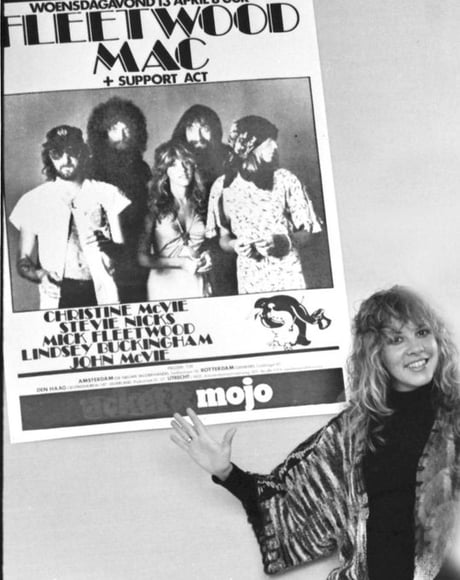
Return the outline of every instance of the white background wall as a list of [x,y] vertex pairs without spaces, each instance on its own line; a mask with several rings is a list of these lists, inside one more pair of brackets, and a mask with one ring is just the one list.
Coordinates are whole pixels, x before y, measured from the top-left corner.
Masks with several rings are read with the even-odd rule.
[[[456,336],[460,336],[460,269],[457,256],[460,239],[458,228],[460,172],[460,113],[458,105],[460,90],[460,3],[456,0],[316,0],[315,6],[348,294],[351,314],[361,299],[377,288],[396,283],[412,284],[430,297],[450,322]],[[7,580],[184,580],[255,580],[264,578],[255,540],[235,499],[215,485],[171,445],[168,432],[140,432],[26,444],[11,446],[5,433],[4,477],[5,555],[4,576]],[[247,469],[263,471],[272,468],[296,444],[324,423],[326,416],[239,424],[234,459]],[[287,577],[323,580],[335,561],[327,560],[293,572]]]

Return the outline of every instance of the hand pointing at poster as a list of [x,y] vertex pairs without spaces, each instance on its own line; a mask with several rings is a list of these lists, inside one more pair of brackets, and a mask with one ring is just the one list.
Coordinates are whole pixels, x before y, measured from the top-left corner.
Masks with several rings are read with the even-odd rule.
[[192,409],[188,408],[187,414],[192,423],[177,413],[174,414],[174,418],[171,423],[175,433],[171,435],[171,440],[189,454],[189,455],[199,466],[212,475],[216,476],[223,481],[228,477],[233,467],[230,461],[232,440],[236,432],[236,428],[231,428],[226,431],[221,442],[212,437],[207,428]]

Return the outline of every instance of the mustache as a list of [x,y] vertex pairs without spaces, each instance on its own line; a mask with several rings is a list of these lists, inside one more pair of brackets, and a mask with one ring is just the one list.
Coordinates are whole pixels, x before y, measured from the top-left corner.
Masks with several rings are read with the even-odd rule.
[[202,139],[198,140],[192,140],[188,142],[191,146],[195,147],[199,145],[202,146],[208,146],[209,144],[210,143],[206,140]]

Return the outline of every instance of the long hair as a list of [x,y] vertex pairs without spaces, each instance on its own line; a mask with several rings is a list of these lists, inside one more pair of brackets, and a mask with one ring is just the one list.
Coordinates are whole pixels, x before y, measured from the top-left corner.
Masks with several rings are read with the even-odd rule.
[[412,323],[429,327],[438,345],[439,358],[433,379],[433,401],[436,406],[443,408],[452,420],[460,405],[460,396],[456,349],[452,339],[444,323],[438,315],[418,294],[403,286],[394,286],[389,289],[376,292],[362,303],[353,321],[353,345],[349,365],[351,400],[350,429],[356,435],[358,452],[369,450],[375,451],[377,445],[383,442],[381,434],[384,418],[394,413],[388,404],[388,394],[391,383],[391,376],[385,368],[382,359],[382,349],[385,343],[384,330],[396,321],[402,324]]
[[[143,159],[143,154],[145,150],[148,136],[145,117],[142,111],[131,101],[114,97],[96,106],[93,110],[88,120],[87,127],[88,142],[90,150],[90,157],[88,165],[88,174],[93,179],[106,182],[116,186],[128,197],[132,203],[124,214],[133,216],[134,223],[132,229],[138,229],[137,223],[142,221],[147,201],[147,185],[151,177],[150,169]],[[126,149],[118,150],[111,146],[108,137],[108,131],[112,125],[119,121],[123,121],[130,129],[129,145]]]
[[205,217],[207,208],[206,197],[206,190],[204,186],[193,154],[189,147],[180,141],[175,140],[171,140],[159,146],[155,151],[153,169],[152,167],[153,176],[149,191],[149,207],[155,216],[160,219],[168,215],[177,216],[177,208],[175,198],[171,191],[169,178],[167,174],[168,169],[178,160],[192,170],[192,179],[186,193],[186,198],[200,217]]
[[209,107],[199,104],[195,104],[185,111],[179,120],[172,134],[172,139],[186,142],[186,129],[195,122],[200,122],[209,126],[212,143],[221,143],[223,135],[223,131],[221,122],[216,112]]
[[87,136],[88,142],[92,155],[96,156],[101,152],[108,147],[107,132],[111,126],[119,121],[123,121],[128,125],[132,132],[132,148],[138,152],[142,153],[145,151],[148,136],[145,117],[142,111],[132,101],[112,96],[109,100],[98,105],[94,108],[88,120],[87,127]]

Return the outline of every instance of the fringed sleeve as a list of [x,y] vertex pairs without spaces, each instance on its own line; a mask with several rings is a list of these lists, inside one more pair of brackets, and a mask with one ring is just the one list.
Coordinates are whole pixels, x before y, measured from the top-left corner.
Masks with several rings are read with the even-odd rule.
[[248,473],[235,466],[225,483],[213,478],[215,482],[222,485],[242,501],[260,546],[265,572],[271,575],[332,553],[337,548],[338,538],[343,532],[347,519],[346,514],[347,506],[345,486],[345,443],[343,414],[335,418],[319,431],[296,448],[283,463],[266,476]]

